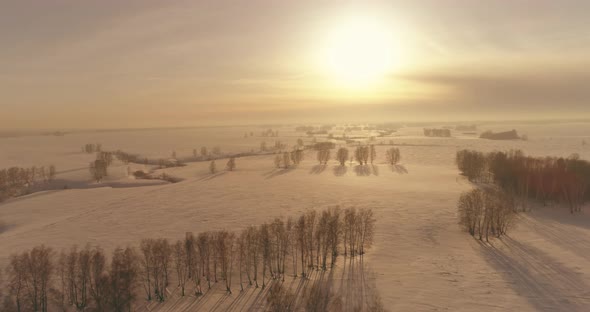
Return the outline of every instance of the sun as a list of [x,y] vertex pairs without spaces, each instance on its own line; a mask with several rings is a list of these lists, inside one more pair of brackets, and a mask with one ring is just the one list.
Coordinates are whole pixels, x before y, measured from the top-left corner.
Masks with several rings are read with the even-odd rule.
[[392,29],[374,19],[363,17],[355,17],[340,21],[326,35],[321,45],[320,60],[320,65],[325,73],[337,84],[342,84],[348,87],[366,87],[374,85],[384,80],[393,69],[396,64],[397,58],[395,46],[392,34]]

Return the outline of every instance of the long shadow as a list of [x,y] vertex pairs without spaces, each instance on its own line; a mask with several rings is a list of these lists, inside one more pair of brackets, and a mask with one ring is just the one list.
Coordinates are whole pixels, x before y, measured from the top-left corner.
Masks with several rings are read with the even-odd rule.
[[276,169],[264,174],[263,174],[267,180],[281,175],[287,174],[293,171],[295,169],[291,167],[292,168],[280,169]]
[[513,289],[521,296],[525,297],[536,310],[543,311],[587,311],[590,301],[588,297],[590,290],[576,272],[562,265],[537,248],[516,241],[506,236],[501,241],[505,248],[500,249],[490,244],[481,243],[481,251],[484,257],[497,271],[502,273]]
[[327,166],[325,165],[316,165],[311,168],[309,173],[312,174],[320,174],[324,172]]
[[371,166],[372,174],[376,176],[379,176],[379,167],[377,165],[373,164],[371,164]]
[[343,176],[347,174],[348,168],[346,166],[342,166],[338,165],[333,167],[333,174],[336,176]]
[[554,244],[570,251],[578,256],[590,261],[590,240],[584,234],[579,232],[573,228],[563,228],[552,225],[550,220],[544,220],[540,222],[536,219],[529,216],[522,216],[518,219],[522,224],[531,228],[541,236]]
[[564,207],[555,207],[557,211],[553,211],[531,215],[531,219],[540,219],[554,222],[564,224],[571,225],[585,229],[590,230],[590,216],[584,213],[584,208],[586,208],[586,212],[589,212],[588,206],[583,208],[583,213],[572,214]]
[[226,171],[222,171],[222,172],[215,173],[210,175],[203,176],[202,178],[198,179],[198,181],[206,181],[214,179],[219,177],[227,173]]
[[400,174],[407,174],[408,172],[408,170],[403,165],[395,164],[396,165],[392,165],[391,168],[392,171],[397,173]]
[[358,165],[354,167],[355,172],[357,176],[369,176],[371,175],[371,171],[368,165]]

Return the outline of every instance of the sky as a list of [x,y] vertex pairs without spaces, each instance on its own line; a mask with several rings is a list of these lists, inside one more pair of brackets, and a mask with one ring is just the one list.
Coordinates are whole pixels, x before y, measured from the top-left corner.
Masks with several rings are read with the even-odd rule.
[[[0,129],[17,129],[121,128],[276,123],[457,120],[590,118],[590,1],[517,0],[507,1],[440,0],[404,1],[274,1],[78,0],[0,0]],[[358,72],[367,66],[377,67],[378,74],[366,79]],[[361,21],[361,32],[349,32],[350,21]],[[364,57],[351,59],[346,57],[358,51]],[[345,44],[334,44],[334,38],[340,38]],[[342,76],[355,78],[344,81]]]

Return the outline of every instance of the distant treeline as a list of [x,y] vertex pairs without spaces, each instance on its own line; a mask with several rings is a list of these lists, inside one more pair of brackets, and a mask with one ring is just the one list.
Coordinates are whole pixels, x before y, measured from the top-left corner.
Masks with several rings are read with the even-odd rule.
[[[516,140],[521,139],[516,130],[514,130],[514,129],[510,131],[500,132],[495,133],[489,130],[484,132],[480,135],[480,138],[494,140]],[[526,137],[521,138],[526,140]]]
[[460,171],[470,180],[476,182],[493,182],[503,190],[517,199],[517,203],[525,211],[527,200],[531,198],[545,202],[552,201],[566,203],[572,213],[581,211],[582,204],[590,200],[590,162],[580,159],[577,153],[567,158],[549,157],[537,157],[525,156],[521,150],[514,150],[507,152],[496,152],[486,153],[470,150],[457,151],[456,162]]
[[0,169],[0,201],[13,197],[27,194],[31,187],[40,182],[45,183],[52,182],[55,178],[56,172],[56,168],[53,164],[47,167],[38,167],[34,166],[29,168],[13,167],[6,169]]
[[424,128],[423,131],[425,136],[430,137],[450,137],[451,135],[451,130],[449,129],[444,129],[428,128]]
[[[138,248],[116,248],[109,264],[104,251],[99,247],[72,248],[57,254],[51,248],[40,246],[24,252],[12,255],[6,272],[8,291],[1,311],[48,311],[52,310],[129,311],[140,299],[166,301],[171,293],[177,289],[182,297],[190,290],[198,297],[205,294],[212,284],[223,280],[228,293],[232,292],[232,280],[237,277],[241,291],[246,285],[265,288],[272,281],[284,281],[287,275],[309,277],[313,271],[325,271],[333,268],[339,255],[352,257],[364,254],[372,245],[376,220],[371,209],[340,208],[334,207],[319,212],[309,211],[296,218],[276,218],[272,222],[248,227],[237,233],[225,230],[202,232],[196,235],[188,231],[183,239],[173,242],[163,239],[143,239]],[[287,306],[283,311],[292,311],[293,300],[286,302]]]

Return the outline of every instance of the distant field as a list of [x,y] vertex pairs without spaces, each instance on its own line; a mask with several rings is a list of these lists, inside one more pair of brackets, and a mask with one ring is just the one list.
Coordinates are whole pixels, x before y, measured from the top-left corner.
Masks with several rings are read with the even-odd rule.
[[[278,137],[260,137],[259,133],[266,128],[249,127],[73,133],[62,136],[32,136],[0,139],[0,168],[13,166],[56,165],[58,172],[56,180],[70,188],[36,193],[0,203],[0,218],[7,226],[0,236],[0,267],[4,267],[10,254],[44,244],[59,250],[73,245],[98,244],[110,252],[117,246],[137,246],[142,238],[163,237],[173,240],[182,239],[187,231],[197,232],[218,229],[237,230],[282,216],[294,216],[310,209],[321,209],[336,205],[373,208],[378,221],[374,246],[364,259],[368,274],[367,288],[374,284],[386,307],[393,311],[429,311],[438,310],[461,311],[527,311],[542,310],[585,311],[590,305],[590,219],[587,211],[573,217],[559,207],[539,207],[532,212],[519,215],[517,227],[507,238],[493,242],[493,247],[481,245],[457,226],[456,203],[460,194],[473,186],[459,174],[454,164],[455,151],[466,148],[484,151],[518,149],[535,156],[566,156],[577,152],[582,158],[590,159],[590,138],[590,124],[518,125],[482,125],[479,130],[516,130],[529,136],[529,141],[487,141],[457,132],[450,138],[425,138],[420,127],[404,127],[391,136],[375,139],[374,144],[389,144],[391,139],[403,156],[399,167],[392,167],[385,163],[385,146],[377,145],[377,159],[374,164],[362,167],[354,163],[341,168],[333,158],[326,166],[318,165],[313,151],[307,150],[303,163],[291,169],[275,169],[272,155],[250,156],[236,159],[237,169],[231,172],[208,173],[209,162],[190,162],[184,167],[155,170],[183,179],[180,183],[147,182],[127,177],[127,166],[118,162],[110,169],[111,175],[102,185],[91,182],[87,166],[94,156],[82,152],[81,147],[87,143],[102,143],[106,150],[121,150],[155,158],[168,158],[174,150],[178,156],[191,156],[194,148],[219,146],[223,154],[259,150],[262,140],[271,146],[276,139],[293,146],[299,137],[311,144],[311,138],[288,127],[272,127],[280,132]],[[264,305],[254,300],[255,290],[227,297],[220,286],[214,298],[197,304],[194,298],[178,298],[177,294],[165,305],[150,305],[150,310],[168,311],[197,305],[205,310],[239,310],[236,299],[261,309]],[[217,163],[222,170],[227,160],[221,159]],[[133,169],[144,169],[144,165],[132,164]],[[369,132],[360,131],[355,135],[370,136]],[[352,292],[343,283],[341,292]],[[336,137],[343,131],[332,131]],[[319,142],[327,136],[316,136]],[[252,131],[254,136],[243,136]]]

